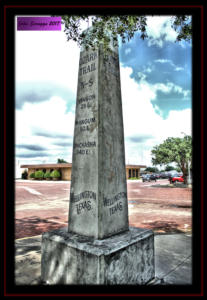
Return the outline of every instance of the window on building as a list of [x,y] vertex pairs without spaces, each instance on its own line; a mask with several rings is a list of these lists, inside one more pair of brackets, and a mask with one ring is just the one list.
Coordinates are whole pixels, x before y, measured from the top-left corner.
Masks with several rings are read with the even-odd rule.
[[131,169],[129,169],[129,178],[131,178]]
[[136,169],[136,177],[138,177],[138,169]]
[[132,170],[133,176],[131,177],[135,177],[135,169]]

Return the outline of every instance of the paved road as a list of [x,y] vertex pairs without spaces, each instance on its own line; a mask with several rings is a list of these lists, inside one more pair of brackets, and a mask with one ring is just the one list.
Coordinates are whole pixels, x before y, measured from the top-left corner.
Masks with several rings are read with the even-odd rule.
[[[168,180],[159,180],[155,182],[127,181],[129,209],[129,222],[131,226],[146,228],[150,228],[159,233],[169,233],[190,232],[192,224],[192,188],[170,187]],[[41,234],[41,233],[62,227],[67,226],[68,218],[69,203],[70,181],[64,181],[56,182],[50,181],[36,181],[16,180],[15,198],[16,210],[15,219],[16,224],[15,233],[15,238],[20,238],[29,237]]]

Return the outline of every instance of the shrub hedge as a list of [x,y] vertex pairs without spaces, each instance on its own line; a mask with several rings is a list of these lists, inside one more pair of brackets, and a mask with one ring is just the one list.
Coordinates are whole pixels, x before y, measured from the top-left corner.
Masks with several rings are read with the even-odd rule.
[[59,178],[60,176],[60,172],[57,170],[55,170],[51,172],[50,176],[53,178]]
[[40,170],[39,170],[35,172],[35,177],[36,179],[40,179],[44,178],[44,172]]
[[35,178],[35,173],[33,173],[35,172],[31,173],[29,177],[31,178]]
[[50,172],[46,172],[44,175],[44,178],[50,178],[51,177],[51,173]]

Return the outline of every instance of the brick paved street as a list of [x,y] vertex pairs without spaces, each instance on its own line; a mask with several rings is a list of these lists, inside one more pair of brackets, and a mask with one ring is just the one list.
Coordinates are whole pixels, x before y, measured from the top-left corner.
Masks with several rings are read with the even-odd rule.
[[[130,226],[149,228],[159,233],[169,233],[190,232],[192,224],[192,188],[170,187],[168,180],[163,179],[156,182],[127,181],[129,210],[129,220]],[[16,180],[15,205],[15,222],[16,226],[15,231],[15,239],[38,235],[44,232],[67,226],[68,218],[70,182],[66,181],[62,182],[30,181]]]

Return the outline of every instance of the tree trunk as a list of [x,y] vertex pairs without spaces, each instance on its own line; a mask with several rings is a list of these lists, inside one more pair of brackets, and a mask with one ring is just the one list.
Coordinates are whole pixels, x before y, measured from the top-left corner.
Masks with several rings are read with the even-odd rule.
[[188,170],[186,166],[185,167],[185,163],[182,163],[181,168],[183,174],[184,184],[187,184],[188,174]]

